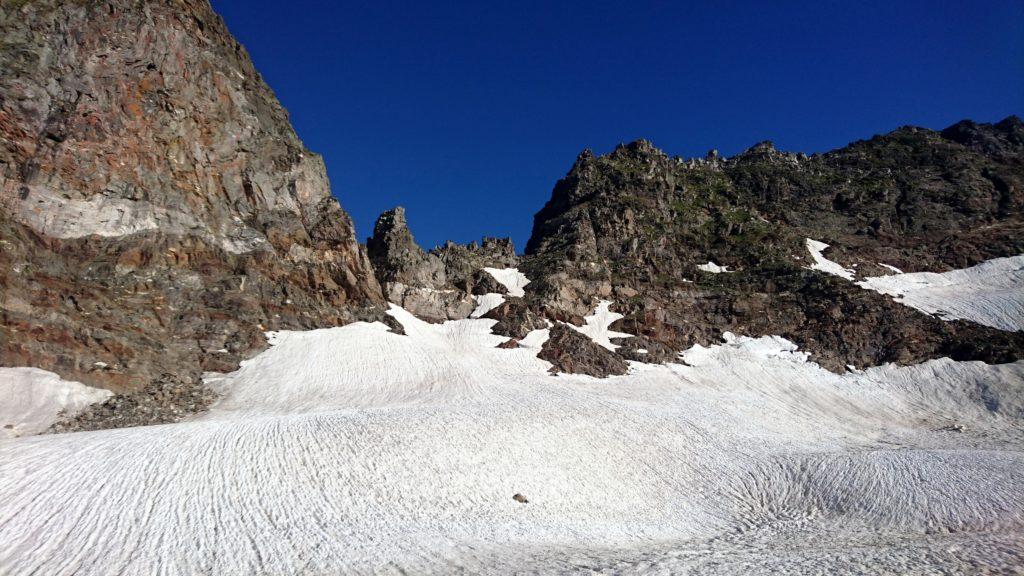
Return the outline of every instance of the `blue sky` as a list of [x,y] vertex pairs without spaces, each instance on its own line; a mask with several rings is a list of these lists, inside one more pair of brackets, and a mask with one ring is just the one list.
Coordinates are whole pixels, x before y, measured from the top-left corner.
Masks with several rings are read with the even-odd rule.
[[533,216],[583,147],[606,153],[618,143],[646,137],[671,155],[698,156],[713,148],[728,156],[769,138],[782,150],[821,152],[907,124],[941,128],[963,118],[992,122],[1024,110],[1024,1],[773,2],[465,2],[353,3],[304,0],[211,0],[290,113],[293,125],[307,146],[324,156],[335,195],[354,219],[361,239],[369,234],[379,212],[404,204],[414,236],[426,248],[450,239],[464,243],[485,235],[512,236],[520,251],[529,235]]

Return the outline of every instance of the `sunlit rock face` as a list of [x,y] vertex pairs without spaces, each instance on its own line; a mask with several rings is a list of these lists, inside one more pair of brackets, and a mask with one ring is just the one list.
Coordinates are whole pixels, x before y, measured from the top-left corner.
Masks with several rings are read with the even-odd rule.
[[349,218],[331,194],[323,162],[297,139],[286,112],[206,1],[136,2],[95,2],[35,1],[4,3],[0,17],[0,255],[2,294],[0,298],[0,365],[41,367],[71,379],[121,392],[138,391],[160,380],[187,387],[206,369],[226,369],[265,346],[263,330],[337,325],[379,310],[383,297]]

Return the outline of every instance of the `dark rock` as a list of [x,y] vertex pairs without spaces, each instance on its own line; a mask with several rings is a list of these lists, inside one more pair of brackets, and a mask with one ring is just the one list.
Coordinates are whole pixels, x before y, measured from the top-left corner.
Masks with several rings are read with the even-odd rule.
[[183,379],[173,374],[167,374],[151,382],[141,390],[114,395],[103,402],[92,405],[74,417],[58,420],[49,430],[54,433],[73,432],[172,423],[208,409],[216,397],[199,379]]
[[373,236],[367,240],[367,251],[381,286],[397,283],[412,287],[438,289],[444,288],[447,284],[444,265],[438,257],[426,253],[416,243],[407,226],[404,208],[398,207],[380,214],[375,224]]
[[472,287],[471,292],[475,295],[482,295],[490,293],[507,294],[507,288],[502,284],[491,274],[483,270],[479,270],[472,275],[471,282]]
[[389,327],[390,332],[401,335],[406,335],[404,327],[397,319],[392,316],[388,314],[383,314],[380,321]]
[[[615,352],[624,359],[629,360],[655,364],[676,361],[679,353],[661,342],[642,336],[635,336],[627,338],[613,338],[612,342],[620,347]],[[613,330],[623,331],[621,327],[613,325]]]
[[431,254],[435,255],[443,262],[448,280],[451,285],[470,290],[473,279],[484,267],[501,268],[517,267],[518,263],[513,244],[509,238],[497,238],[485,237],[480,244],[474,242],[464,245],[448,242],[431,250]]
[[1024,122],[1018,116],[1010,116],[995,125],[979,124],[968,120],[964,120],[940,132],[942,137],[953,141],[987,155],[1012,156],[1020,153],[1020,149],[1024,144]]
[[512,498],[517,502],[525,504],[529,502],[527,498],[523,495],[519,493],[515,493]]
[[597,344],[584,335],[564,324],[557,324],[550,329],[550,337],[543,345],[538,357],[553,364],[552,372],[576,373],[599,377],[625,374],[629,367],[623,358]]
[[530,331],[547,328],[547,323],[543,316],[534,311],[522,299],[512,298],[487,312],[483,318],[499,320],[492,328],[493,333],[517,339],[523,339]]

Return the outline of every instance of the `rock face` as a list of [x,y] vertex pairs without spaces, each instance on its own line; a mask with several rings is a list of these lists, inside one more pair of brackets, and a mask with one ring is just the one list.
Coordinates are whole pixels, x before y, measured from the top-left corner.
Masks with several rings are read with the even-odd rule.
[[488,267],[501,269],[516,267],[519,261],[510,238],[484,237],[481,243],[472,242],[464,245],[448,242],[431,250],[444,264],[448,281],[453,285],[472,290],[476,282],[493,282],[493,277],[489,275],[483,276],[482,269]]
[[384,300],[365,253],[356,240],[351,221],[331,195],[322,159],[304,148],[289,125],[287,114],[253,67],[252,62],[205,0],[78,2],[37,0],[2,4],[0,24],[0,270],[0,365],[44,367],[67,378],[129,394],[170,386],[195,385],[203,370],[229,370],[265,345],[263,330],[335,325],[380,313]]
[[449,286],[444,264],[436,255],[426,253],[416,244],[406,222],[404,208],[398,207],[379,216],[374,228],[374,235],[367,240],[367,250],[387,299],[420,317],[432,321],[439,321],[468,317],[474,308],[474,303],[467,293]]
[[628,366],[623,358],[597,344],[586,336],[564,324],[557,324],[550,329],[550,334],[537,357],[552,363],[552,372],[576,373],[599,377],[625,374]]
[[908,127],[822,155],[808,156],[780,152],[763,142],[727,161],[714,154],[699,160],[672,159],[643,140],[598,157],[585,150],[538,214],[522,265],[532,279],[530,305],[553,317],[571,318],[586,315],[600,298],[612,299],[624,317],[615,327],[674,350],[718,341],[724,330],[752,336],[777,334],[793,340],[831,370],[893,362],[910,363],[937,356],[1003,362],[1024,356],[1023,336],[963,322],[943,322],[841,279],[806,268],[811,261],[805,242],[808,237],[833,245],[828,257],[865,275],[886,273],[879,262],[905,269],[942,271],[1024,251],[1024,124],[1014,116],[992,126],[963,122],[942,132]]
[[378,216],[372,237],[367,240],[367,249],[379,282],[388,301],[395,303],[421,318],[435,322],[468,317],[477,306],[470,295],[491,292],[504,293],[505,289],[489,274],[482,270],[486,267],[504,268],[515,266],[517,261],[511,241],[507,239],[485,238],[482,244],[459,245],[451,242],[425,253],[417,244],[407,226],[404,208],[397,207]]

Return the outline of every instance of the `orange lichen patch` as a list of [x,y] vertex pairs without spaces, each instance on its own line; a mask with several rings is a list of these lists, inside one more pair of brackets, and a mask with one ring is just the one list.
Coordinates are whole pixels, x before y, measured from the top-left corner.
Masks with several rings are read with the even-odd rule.
[[143,116],[143,110],[139,101],[135,99],[131,99],[124,102],[123,106],[126,112],[132,117],[140,120]]
[[0,110],[0,141],[3,141],[4,147],[15,156],[14,160],[19,163],[24,162],[31,158],[35,152],[37,147],[36,138],[32,135],[8,112],[4,110]]
[[145,76],[141,78],[138,84],[138,88],[140,93],[146,93],[154,91],[156,88],[156,82],[152,76]]

